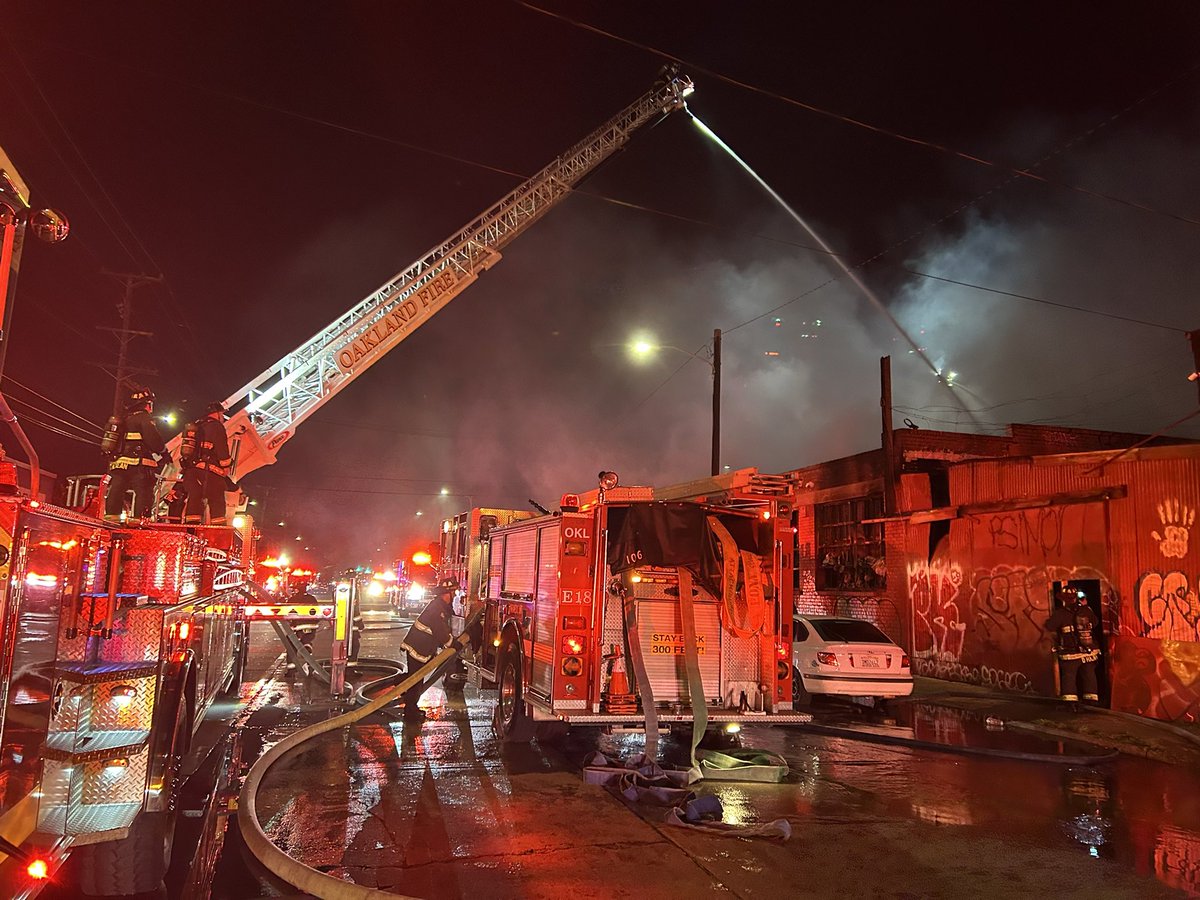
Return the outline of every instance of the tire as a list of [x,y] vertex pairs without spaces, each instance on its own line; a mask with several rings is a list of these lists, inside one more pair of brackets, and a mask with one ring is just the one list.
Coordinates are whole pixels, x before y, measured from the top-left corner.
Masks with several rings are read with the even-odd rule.
[[175,815],[173,809],[153,813],[143,812],[133,821],[126,839],[82,846],[72,854],[79,891],[85,896],[126,896],[157,891],[162,884],[170,863],[175,827]]
[[504,743],[529,743],[535,734],[535,723],[526,710],[523,698],[523,690],[520,655],[516,648],[510,648],[504,655],[499,671],[498,694],[494,723],[497,734]]
[[805,708],[812,704],[812,695],[806,688],[803,683],[801,674],[797,668],[793,667],[792,673],[793,677],[792,700],[794,708]]

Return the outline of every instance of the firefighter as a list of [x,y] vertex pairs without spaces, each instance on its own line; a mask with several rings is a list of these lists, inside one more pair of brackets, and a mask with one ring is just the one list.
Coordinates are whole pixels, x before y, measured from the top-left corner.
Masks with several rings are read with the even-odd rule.
[[221,402],[213,402],[208,405],[203,418],[188,427],[196,430],[194,458],[182,461],[186,466],[183,479],[186,496],[184,523],[192,525],[204,524],[207,506],[208,524],[223,525],[227,524],[226,507],[226,492],[228,471],[232,463],[225,426],[226,410]]
[[[439,581],[434,591],[434,597],[410,628],[401,646],[406,652],[407,672],[414,672],[434,657],[439,650],[451,641],[450,617],[453,609],[452,605],[460,586],[455,578],[444,578]],[[419,721],[425,717],[424,711],[419,708],[418,702],[426,686],[422,681],[407,689],[404,695],[404,719],[411,721]]]
[[113,456],[108,467],[109,482],[105,499],[104,520],[117,522],[121,520],[127,491],[133,494],[131,513],[133,518],[141,518],[149,514],[154,505],[155,477],[160,459],[169,459],[164,441],[151,416],[155,396],[151,390],[139,388],[132,391],[125,405],[125,414],[114,418],[112,440],[105,442]]
[[1051,633],[1060,676],[1060,697],[1077,709],[1080,703],[1096,706],[1099,702],[1097,668],[1101,652],[1099,646],[1100,624],[1096,615],[1087,605],[1082,591],[1071,589],[1064,583],[1059,583],[1054,590],[1055,608],[1048,619],[1045,628]]

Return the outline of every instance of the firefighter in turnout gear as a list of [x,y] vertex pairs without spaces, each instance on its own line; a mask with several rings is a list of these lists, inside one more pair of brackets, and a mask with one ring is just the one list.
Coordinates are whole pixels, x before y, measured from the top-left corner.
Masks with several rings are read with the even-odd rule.
[[133,518],[141,518],[150,514],[154,504],[155,475],[161,458],[168,457],[165,443],[151,416],[155,395],[148,389],[138,388],[131,393],[125,405],[125,414],[114,418],[113,440],[107,442],[113,455],[108,467],[109,481],[105,498],[104,518],[108,521],[121,521],[126,492],[133,492],[131,514]]
[[[457,579],[447,578],[439,581],[434,591],[434,597],[410,628],[401,646],[406,651],[407,671],[413,673],[435,656],[440,649],[452,640],[450,621],[453,601],[460,588]],[[418,721],[426,715],[417,705],[426,685],[418,682],[404,693],[404,718],[410,721]]]
[[[227,474],[232,463],[224,421],[227,413],[222,403],[214,402],[207,407],[205,417],[187,427],[195,429],[193,457],[189,459],[180,459],[185,468],[183,481],[186,498],[184,523],[192,525],[205,524],[205,509],[207,505],[208,524],[226,525],[225,493],[228,483]],[[181,457],[188,443],[186,439],[181,446]]]
[[1051,633],[1060,676],[1060,698],[1076,706],[1080,703],[1095,705],[1099,703],[1097,667],[1101,652],[1099,646],[1100,624],[1096,615],[1086,604],[1083,592],[1061,583],[1054,588],[1055,608],[1046,622],[1046,630]]

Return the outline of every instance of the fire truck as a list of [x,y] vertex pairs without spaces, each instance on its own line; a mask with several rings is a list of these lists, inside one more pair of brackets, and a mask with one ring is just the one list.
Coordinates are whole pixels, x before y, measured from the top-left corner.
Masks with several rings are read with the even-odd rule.
[[[70,854],[81,893],[124,895],[158,890],[170,859],[175,805],[182,761],[204,713],[219,693],[240,685],[250,619],[330,619],[332,605],[282,602],[252,581],[256,531],[248,515],[239,527],[171,526],[135,521],[115,524],[44,503],[38,491],[38,456],[0,395],[0,417],[10,424],[28,458],[31,480],[24,490],[0,473],[0,890],[10,897],[33,896]],[[535,175],[225,400],[235,480],[271,463],[302,423],[500,260],[500,250],[568,196],[577,184],[648,124],[684,107],[693,83],[671,69],[640,97]],[[26,186],[0,150],[0,304],[11,298],[25,229],[53,241],[66,236],[66,221],[52,211],[31,209]],[[169,465],[158,487],[162,496],[177,473]],[[167,445],[172,459],[179,459],[179,436]]]
[[601,473],[601,487],[587,494],[563,496],[559,511],[534,517],[520,515],[481,534],[479,561],[466,583],[479,586],[471,602],[484,605],[483,631],[467,673],[477,686],[487,682],[498,690],[495,722],[498,733],[508,742],[528,742],[542,721],[655,729],[662,723],[806,722],[812,717],[793,711],[790,664],[793,580],[791,491],[785,479],[747,470],[667,488],[621,487],[614,473]]
[[195,732],[207,709],[219,695],[239,689],[246,645],[241,589],[253,552],[253,527],[201,527],[190,534],[179,527],[151,526],[123,529],[15,494],[0,497],[0,579],[5,589],[0,647],[4,668],[0,730],[0,833],[7,856],[0,865],[0,882],[7,896],[21,896],[54,871],[70,850],[74,880],[84,894],[135,893],[158,888],[169,864],[177,780]]

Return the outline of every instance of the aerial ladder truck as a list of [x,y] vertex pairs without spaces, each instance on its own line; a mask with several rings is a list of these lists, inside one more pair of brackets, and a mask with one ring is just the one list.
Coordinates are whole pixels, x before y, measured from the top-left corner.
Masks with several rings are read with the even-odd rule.
[[[45,503],[36,490],[36,454],[18,431],[35,475],[25,490],[0,470],[0,896],[33,897],[72,855],[76,894],[130,895],[158,889],[168,866],[182,766],[202,717],[215,697],[240,685],[249,618],[321,618],[328,609],[274,603],[252,582],[255,529],[248,516],[233,526],[186,527],[135,521],[115,524]],[[540,219],[646,124],[681,108],[693,88],[689,79],[668,70],[653,88],[513,191],[225,400],[235,480],[271,463],[304,421],[498,262],[502,248]],[[31,212],[20,190],[4,195],[3,224],[32,222],[43,231],[65,233],[64,223]],[[5,279],[16,262],[9,246],[0,242]],[[4,156],[4,184],[22,184]],[[172,458],[178,459],[179,439],[168,444]],[[0,418],[12,420],[0,397]]]

